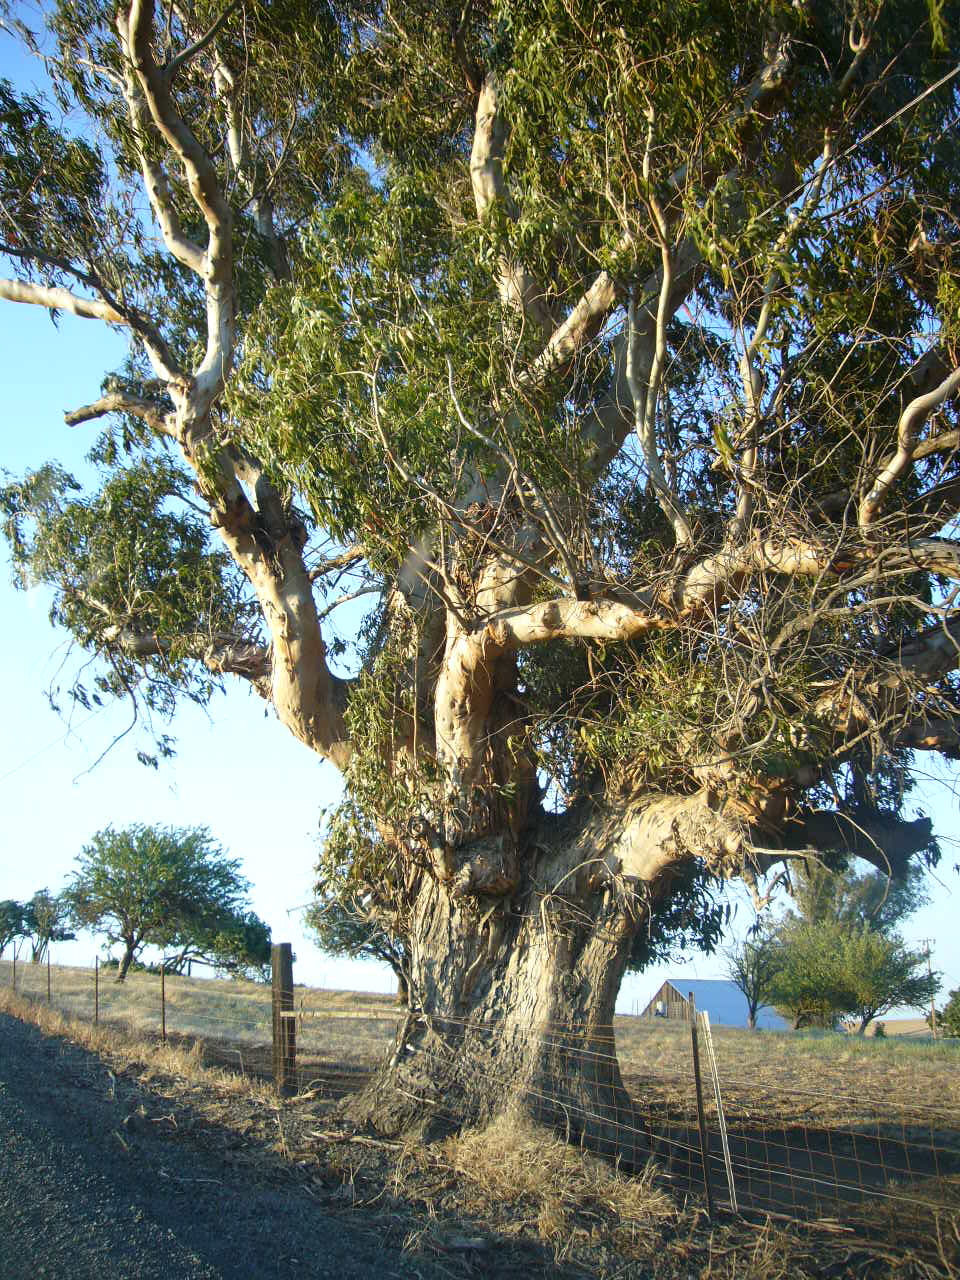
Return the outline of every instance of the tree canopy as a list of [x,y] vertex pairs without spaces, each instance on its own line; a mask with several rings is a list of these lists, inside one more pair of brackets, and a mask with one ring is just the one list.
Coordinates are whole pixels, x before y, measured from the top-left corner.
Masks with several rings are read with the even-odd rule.
[[36,964],[42,963],[47,955],[51,943],[72,940],[76,935],[71,931],[70,906],[64,895],[55,895],[45,888],[36,892],[22,907],[20,935],[30,940],[31,948],[31,961]]
[[747,1028],[755,1030],[758,1011],[772,1005],[781,961],[779,939],[775,929],[765,924],[760,924],[748,936],[735,942],[728,947],[725,954],[727,976],[737,987],[746,998],[748,1010]]
[[77,924],[104,933],[109,942],[123,944],[117,980],[122,983],[131,964],[148,945],[171,950],[171,968],[180,969],[190,960],[202,960],[229,971],[243,972],[251,968],[261,969],[270,961],[269,930],[247,909],[246,896],[249,884],[240,874],[238,860],[230,859],[205,828],[171,828],[138,824],[121,830],[107,828],[95,835],[77,857],[77,867],[65,895]]
[[9,944],[24,936],[25,931],[24,910],[24,904],[12,899],[0,900],[0,958]]
[[[6,485],[0,499],[19,581],[49,584],[57,620],[97,662],[78,698],[123,696],[159,719],[153,758],[171,749],[162,722],[182,695],[206,703],[226,674],[246,680],[297,738],[342,770],[346,789],[320,861],[374,900],[393,931],[409,940],[413,1018],[391,1079],[422,1069],[456,1110],[495,1106],[497,1074],[540,1080],[545,1113],[592,1134],[627,1108],[615,1062],[603,1082],[553,1055],[524,1010],[598,1038],[626,963],[655,957],[677,935],[713,945],[723,923],[713,890],[740,876],[762,902],[792,858],[864,856],[887,872],[938,854],[930,821],[907,811],[915,752],[960,753],[956,581],[959,577],[957,13],[939,0],[882,2],[488,0],[465,4],[175,4],[64,2],[51,9],[55,97],[93,122],[81,138],[45,104],[6,85],[0,121],[0,247],[11,266],[0,299],[67,311],[128,333],[131,355],[66,421],[105,424],[92,446],[102,485],[90,494],[54,463]],[[412,1076],[394,1094],[396,1119],[423,1090]]]
[[408,982],[409,962],[405,940],[388,932],[379,913],[370,909],[358,898],[345,899],[329,893],[316,898],[305,913],[304,925],[313,935],[322,951],[333,956],[366,957],[383,962],[393,970],[398,982],[398,1000],[405,1002],[408,996]]
[[857,1031],[862,1035],[871,1021],[897,1007],[925,1009],[940,987],[939,975],[928,973],[925,953],[909,948],[899,936],[828,918],[812,922],[794,917],[785,921],[776,934],[776,968],[770,992],[771,1002],[792,1018],[794,1027],[834,1027],[842,1016],[855,1019]]

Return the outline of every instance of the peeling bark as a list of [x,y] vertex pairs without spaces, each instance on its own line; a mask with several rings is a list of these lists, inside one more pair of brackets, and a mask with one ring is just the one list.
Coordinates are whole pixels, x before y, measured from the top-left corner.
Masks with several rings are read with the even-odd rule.
[[429,1140],[469,1123],[482,1123],[511,1103],[589,1149],[638,1169],[651,1154],[639,1116],[622,1083],[613,1033],[614,1005],[631,944],[632,928],[619,907],[606,911],[565,899],[551,900],[531,889],[506,898],[455,896],[429,879],[420,890],[412,917],[410,1010],[395,1045],[367,1090],[344,1108],[349,1117],[391,1134],[414,1132]]

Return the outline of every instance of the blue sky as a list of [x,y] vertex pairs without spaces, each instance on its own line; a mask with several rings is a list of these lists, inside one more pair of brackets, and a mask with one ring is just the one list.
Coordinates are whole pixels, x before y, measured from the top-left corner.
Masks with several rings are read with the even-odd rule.
[[[179,754],[155,771],[138,764],[131,734],[94,767],[98,757],[130,720],[122,706],[91,715],[79,708],[68,723],[49,708],[44,694],[64,659],[63,638],[47,622],[48,599],[42,591],[16,592],[11,586],[5,545],[0,550],[0,681],[4,730],[0,743],[0,809],[3,815],[0,897],[25,898],[41,887],[61,888],[79,851],[96,829],[136,822],[205,826],[244,866],[255,910],[270,924],[276,941],[291,940],[297,953],[296,980],[332,987],[391,990],[394,982],[386,967],[325,957],[300,930],[301,907],[309,900],[320,810],[339,795],[338,773],[294,740],[239,682],[206,713],[188,704],[174,722]],[[3,419],[0,425],[0,467],[16,475],[51,458],[80,473],[97,424],[66,428],[62,413],[97,397],[102,376],[122,358],[125,340],[97,322],[63,316],[57,329],[41,309],[0,302],[0,366],[3,390]],[[931,938],[935,966],[944,973],[946,991],[960,985],[960,879],[952,867],[960,858],[956,768],[921,759],[925,777],[916,801],[933,819],[945,853],[937,878],[930,882],[935,901],[907,923],[905,933],[912,942]],[[697,956],[684,965],[670,964],[626,979],[618,1007],[626,1013],[643,1004],[665,977],[722,977],[721,958]],[[40,79],[0,32],[0,74],[20,83]],[[55,961],[91,964],[99,942],[87,936],[54,949]],[[734,890],[736,931],[742,934],[754,917],[744,894]]]

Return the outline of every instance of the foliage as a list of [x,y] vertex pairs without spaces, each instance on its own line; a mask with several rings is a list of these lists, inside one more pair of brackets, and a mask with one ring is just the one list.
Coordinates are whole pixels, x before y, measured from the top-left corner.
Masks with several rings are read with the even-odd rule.
[[937,1030],[950,1037],[960,1037],[960,988],[949,992],[949,996],[942,1010],[937,1010]]
[[272,944],[271,929],[253,912],[240,907],[209,912],[200,911],[184,919],[177,927],[166,946],[173,947],[173,954],[164,957],[168,972],[183,973],[194,963],[210,965],[215,971],[231,977],[268,981],[270,976]]
[[939,975],[928,973],[925,954],[908,948],[900,937],[881,933],[873,929],[861,927],[849,931],[845,938],[841,959],[843,978],[850,991],[846,1012],[858,1020],[858,1030],[862,1033],[872,1020],[896,1007],[925,1009],[941,986]]
[[861,925],[832,919],[808,920],[789,917],[777,931],[778,964],[771,990],[773,1003],[792,1017],[795,1027],[835,1026],[841,1017],[856,1018],[858,1031],[862,1033],[872,1020],[896,1007],[924,1008],[941,985],[938,975],[928,975],[925,954],[909,949],[900,937]]
[[304,924],[313,934],[320,949],[330,955],[354,957],[368,957],[388,964],[396,976],[401,994],[406,994],[409,977],[407,947],[404,939],[391,934],[374,918],[364,911],[362,903],[358,899],[349,900],[333,897],[317,898],[305,913]]
[[795,1029],[807,1027],[834,1027],[852,1002],[853,996],[842,967],[841,959],[847,935],[844,927],[834,922],[814,923],[797,920],[785,922],[778,934],[779,950],[777,970],[770,994],[774,1005],[791,1019]]
[[104,933],[109,943],[122,943],[124,949],[118,979],[122,981],[130,964],[147,945],[177,949],[184,959],[203,958],[223,968],[241,971],[247,966],[262,967],[268,934],[261,921],[246,912],[245,901],[248,883],[239,873],[239,861],[230,859],[205,828],[175,828],[138,824],[119,830],[109,827],[97,833],[81,852],[66,894],[75,920],[80,925]]
[[17,940],[25,935],[25,904],[10,899],[0,901],[0,957],[8,944]]
[[792,877],[791,905],[794,913],[811,922],[831,920],[886,935],[929,901],[924,868],[910,863],[902,873],[890,877],[877,870],[859,872],[854,868],[831,868],[819,862],[800,863]]
[[748,1028],[755,1029],[757,1013],[763,1008],[772,1004],[782,957],[776,933],[768,927],[761,925],[756,931],[726,949],[726,971],[729,978],[746,997],[748,1008]]
[[41,889],[23,906],[23,936],[30,939],[32,963],[43,962],[51,943],[73,940],[75,935],[70,928],[71,905],[65,895],[52,895],[48,889]]

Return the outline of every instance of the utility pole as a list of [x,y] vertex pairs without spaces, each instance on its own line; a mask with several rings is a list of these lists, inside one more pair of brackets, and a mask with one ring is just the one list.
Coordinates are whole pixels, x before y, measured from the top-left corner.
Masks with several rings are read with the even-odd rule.
[[[931,990],[930,1003],[930,1021],[931,1029],[934,1040],[937,1040],[937,1030],[936,1019],[935,998],[933,990]],[[924,953],[927,961],[928,971],[928,975],[932,980],[932,965],[931,938],[923,939]]]

